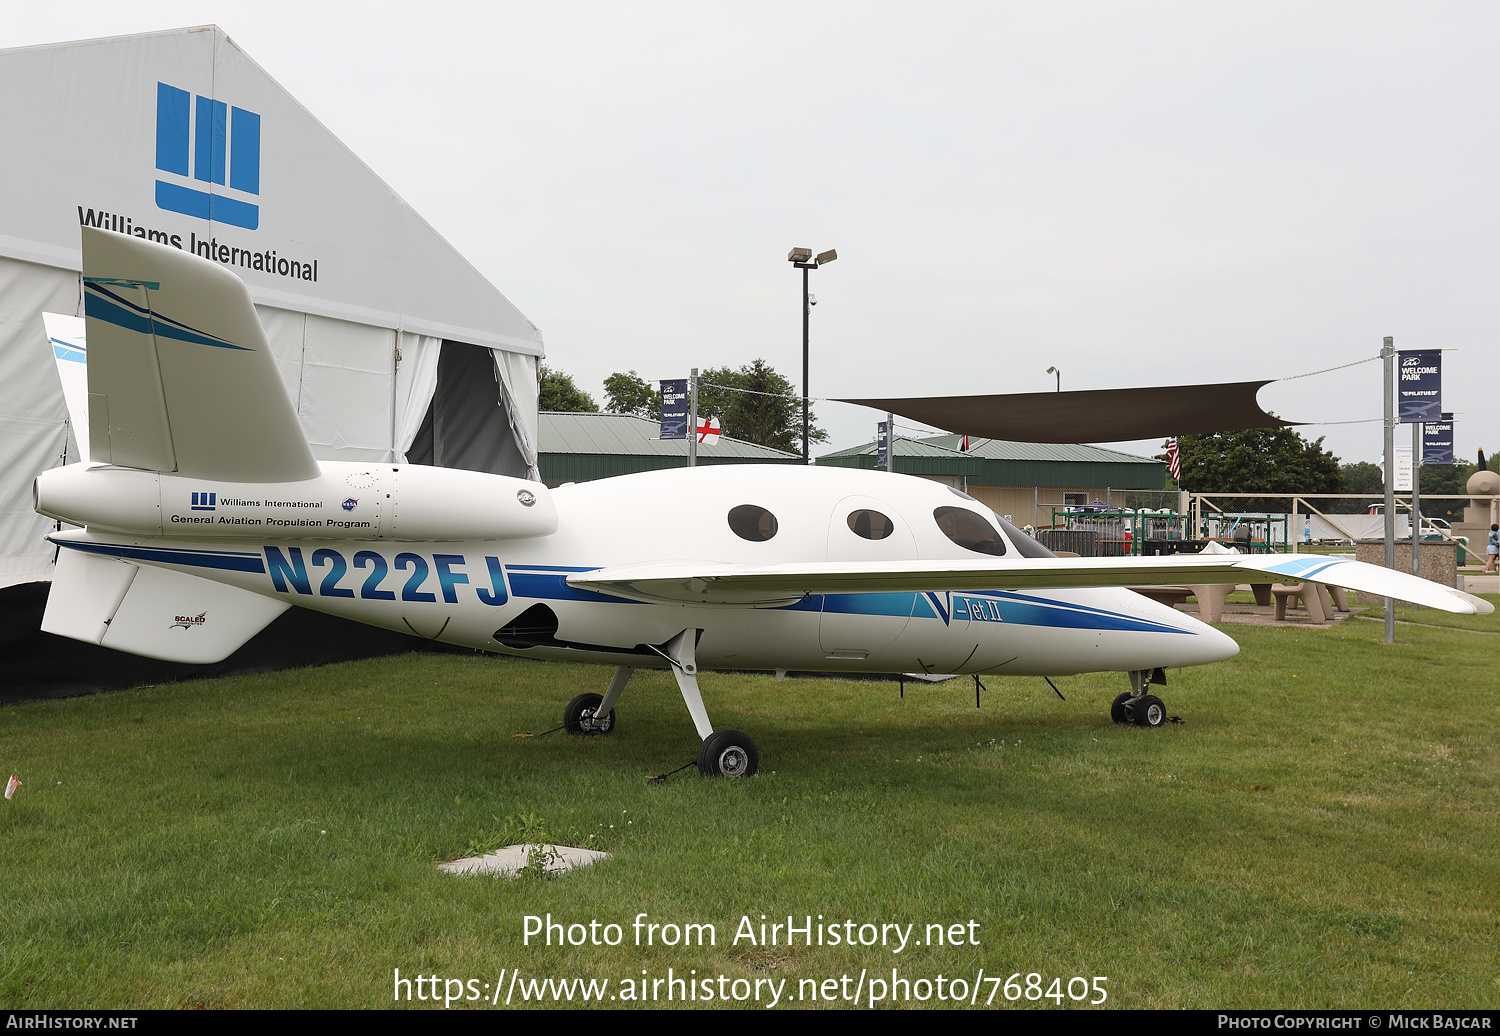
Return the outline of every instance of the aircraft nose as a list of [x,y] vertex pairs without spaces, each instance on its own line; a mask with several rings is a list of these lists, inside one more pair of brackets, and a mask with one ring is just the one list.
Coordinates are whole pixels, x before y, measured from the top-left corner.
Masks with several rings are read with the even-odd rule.
[[1196,618],[1179,614],[1181,618],[1187,620],[1182,625],[1194,635],[1180,639],[1186,643],[1177,644],[1177,653],[1181,661],[1175,664],[1192,665],[1213,663],[1235,657],[1240,652],[1240,646],[1233,638]]
[[1205,650],[1212,654],[1204,660],[1211,662],[1226,660],[1237,656],[1240,651],[1240,646],[1233,638],[1218,630],[1204,624],[1204,629],[1198,633]]

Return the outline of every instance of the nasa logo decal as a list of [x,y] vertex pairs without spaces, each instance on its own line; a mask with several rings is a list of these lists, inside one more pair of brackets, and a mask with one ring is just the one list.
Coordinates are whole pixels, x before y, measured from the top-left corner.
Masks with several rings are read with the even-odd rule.
[[526,507],[530,507],[534,505],[536,498],[534,494],[528,490],[522,489],[517,492],[516,497],[521,504]]
[[346,512],[354,510],[358,503],[357,498],[348,498],[343,501],[341,506]]

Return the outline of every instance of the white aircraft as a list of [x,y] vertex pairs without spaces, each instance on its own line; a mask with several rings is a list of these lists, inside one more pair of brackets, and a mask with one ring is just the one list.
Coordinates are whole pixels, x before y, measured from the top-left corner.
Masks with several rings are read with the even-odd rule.
[[90,461],[45,472],[35,485],[37,511],[79,527],[51,537],[62,548],[42,629],[126,652],[190,663],[222,660],[292,604],[450,643],[529,657],[614,665],[606,693],[578,695],[563,710],[568,731],[607,735],[615,726],[614,706],[636,667],[671,668],[701,741],[697,764],[704,775],[745,776],[758,770],[756,745],[741,731],[713,729],[696,682],[699,668],[1054,675],[1123,670],[1132,686],[1111,706],[1114,719],[1154,728],[1166,719],[1162,701],[1146,691],[1171,668],[1227,659],[1240,649],[1225,633],[1124,588],[1136,584],[1311,580],[1393,596],[1458,613],[1488,613],[1487,601],[1403,573],[1328,557],[1215,555],[1060,559],[968,496],[931,481],[879,472],[780,466],[687,467],[551,489],[513,477],[413,465],[316,461],[307,445],[244,285],[228,270],[176,249],[85,227],[83,236]]

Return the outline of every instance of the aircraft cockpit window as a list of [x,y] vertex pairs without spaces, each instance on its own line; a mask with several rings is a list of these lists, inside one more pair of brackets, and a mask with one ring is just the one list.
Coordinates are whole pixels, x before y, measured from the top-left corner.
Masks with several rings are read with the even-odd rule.
[[1031,535],[1015,526],[997,514],[995,518],[1020,555],[1027,558],[1054,558],[1058,556]]
[[766,541],[774,537],[779,529],[776,517],[766,508],[756,505],[745,504],[734,507],[728,512],[728,522],[731,529],[740,538],[754,542]]
[[883,513],[868,509],[861,509],[850,513],[847,519],[848,527],[857,535],[868,540],[879,540],[890,536],[894,530],[892,520]]
[[965,549],[994,556],[1004,556],[1007,551],[1006,544],[992,525],[979,514],[967,508],[945,506],[934,509],[933,515],[938,527],[948,539]]

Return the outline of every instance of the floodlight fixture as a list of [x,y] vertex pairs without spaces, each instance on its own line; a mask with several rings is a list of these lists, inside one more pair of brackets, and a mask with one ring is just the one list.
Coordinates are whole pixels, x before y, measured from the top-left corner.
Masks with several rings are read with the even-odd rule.
[[815,261],[820,266],[826,263],[833,261],[838,258],[836,250],[831,249],[818,254]]
[[1061,371],[1054,366],[1050,366],[1047,369],[1047,373],[1054,373],[1057,378],[1057,391],[1060,392],[1060,377]]
[[812,252],[810,248],[793,248],[788,255],[788,261],[796,263],[806,263],[812,259]]

